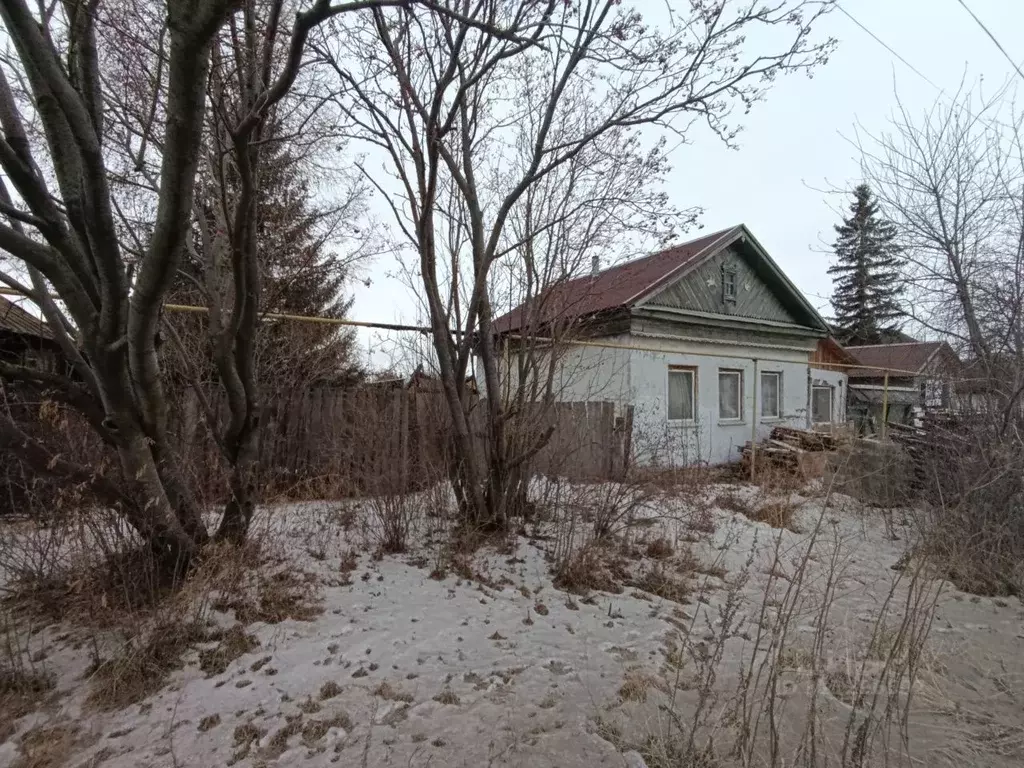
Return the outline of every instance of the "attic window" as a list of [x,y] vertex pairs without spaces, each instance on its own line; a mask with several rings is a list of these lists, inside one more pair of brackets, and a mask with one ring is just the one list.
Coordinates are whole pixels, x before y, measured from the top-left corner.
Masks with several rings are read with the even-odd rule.
[[732,303],[736,302],[737,290],[737,275],[735,267],[723,266],[722,271],[722,279],[723,301],[728,303]]

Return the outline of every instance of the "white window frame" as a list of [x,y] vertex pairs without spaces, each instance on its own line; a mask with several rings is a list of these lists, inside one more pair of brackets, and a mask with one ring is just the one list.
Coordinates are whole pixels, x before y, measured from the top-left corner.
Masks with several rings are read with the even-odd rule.
[[[758,408],[761,420],[778,420],[782,418],[782,393],[783,375],[781,371],[760,371],[759,379],[758,383],[759,387],[759,397]],[[764,379],[766,376],[775,377],[776,381],[775,413],[769,414],[765,413],[764,408]]]
[[[697,409],[697,367],[681,365],[669,365],[666,378],[666,417],[668,422],[674,424],[690,424],[695,422]],[[688,374],[690,378],[691,410],[691,416],[676,419],[671,417],[670,389],[670,380],[673,374]]]
[[[744,420],[744,415],[745,411],[744,406],[745,395],[744,382],[744,371],[741,369],[727,369],[723,368],[718,370],[718,418],[720,422],[732,424],[742,423]],[[722,415],[721,380],[723,376],[735,376],[738,378],[737,391],[737,409],[738,416],[734,417]]]
[[[811,392],[811,401],[810,405],[811,413],[811,420],[812,424],[830,424],[835,422],[835,387],[828,385],[812,385]],[[814,419],[814,406],[815,392],[819,390],[826,390],[829,394],[829,416],[828,421],[818,421]]]
[[[738,276],[735,268],[725,266],[722,271],[722,297],[724,302],[736,302],[738,291]],[[731,292],[727,289],[731,286]]]

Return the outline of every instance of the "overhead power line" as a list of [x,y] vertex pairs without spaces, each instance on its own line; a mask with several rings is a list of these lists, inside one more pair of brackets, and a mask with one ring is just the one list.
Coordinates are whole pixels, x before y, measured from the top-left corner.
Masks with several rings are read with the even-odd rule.
[[[665,353],[675,353],[698,357],[709,357],[775,363],[795,363],[791,358],[775,358],[757,354],[724,352],[720,350],[709,352],[689,351],[680,353],[677,349],[658,343],[660,336],[643,334],[641,338],[650,338],[652,343],[625,343],[614,341],[577,338],[558,339],[549,337],[510,333],[502,335],[508,339],[526,341],[544,346],[553,346],[562,343],[574,346],[597,349]],[[407,325],[382,323],[316,316],[278,313],[263,313],[262,318],[286,321],[315,323],[412,332],[429,333],[433,330],[429,326]],[[845,371],[863,370],[880,371],[893,375],[916,376],[920,372],[876,365],[833,362],[816,364],[809,361],[809,367]],[[163,304],[164,311],[194,314],[208,314],[208,307],[189,305]],[[25,293],[12,288],[0,287],[0,295],[11,295],[27,297]],[[709,339],[697,337],[673,337],[673,341],[704,343]],[[747,342],[718,340],[717,345],[740,347],[747,346]],[[774,346],[781,351],[807,351],[800,347]],[[465,330],[453,329],[453,333],[458,335],[465,334]]]
[[1024,73],[1018,65],[1010,56],[1004,47],[990,30],[973,11],[964,0],[958,0],[959,3],[992,41],[1024,82]]
[[836,2],[836,7],[856,25],[883,47],[907,67],[935,89],[942,94],[943,90],[883,40],[858,20],[841,5]]
[[[949,96],[944,89],[939,86],[911,63],[837,2],[836,7],[857,26],[920,78],[934,88],[938,94],[940,99],[955,111],[964,113],[972,119],[978,120],[994,130],[998,128],[1006,130],[1016,130],[1000,120],[975,115],[973,111]],[[1012,74],[990,101],[998,100],[1009,87],[1013,79]],[[1021,71],[1014,63],[1014,69],[1021,75]],[[958,0],[962,5],[964,0]]]

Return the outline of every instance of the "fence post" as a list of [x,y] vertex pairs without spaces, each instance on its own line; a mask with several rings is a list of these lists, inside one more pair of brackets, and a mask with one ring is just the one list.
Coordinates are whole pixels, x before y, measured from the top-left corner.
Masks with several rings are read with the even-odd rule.
[[400,466],[399,481],[400,493],[409,493],[409,405],[410,397],[415,397],[415,390],[404,390],[399,390],[400,403],[399,424],[399,456]]
[[[750,478],[752,482],[755,478],[756,472],[757,416],[757,395],[758,373],[758,362],[755,357],[753,360],[753,381],[752,385],[753,401],[751,411],[751,440],[750,463]],[[742,392],[741,394],[741,404],[742,402]]]
[[887,435],[888,400],[889,372],[886,370],[884,377],[883,390],[882,411],[881,440],[885,442]]

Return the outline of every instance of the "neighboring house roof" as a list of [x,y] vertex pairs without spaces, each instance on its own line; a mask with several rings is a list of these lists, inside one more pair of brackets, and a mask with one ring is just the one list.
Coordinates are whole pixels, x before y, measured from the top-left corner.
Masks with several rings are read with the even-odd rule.
[[956,357],[947,343],[935,341],[927,342],[913,342],[846,347],[847,351],[853,355],[858,365],[871,367],[865,368],[851,368],[848,373],[850,379],[883,378],[888,370],[891,376],[903,377],[921,375],[929,364],[945,349],[949,355]]
[[53,339],[52,333],[45,321],[30,314],[15,303],[0,295],[0,331],[49,340]]
[[575,320],[633,306],[663,288],[724,248],[741,239],[751,242],[773,272],[799,300],[823,330],[827,327],[814,308],[790,282],[760,246],[745,226],[741,224],[666,249],[647,256],[608,268],[596,274],[576,278],[556,285],[546,292],[492,321],[495,333],[507,333],[521,329],[528,325],[538,326],[555,323],[570,323]]

